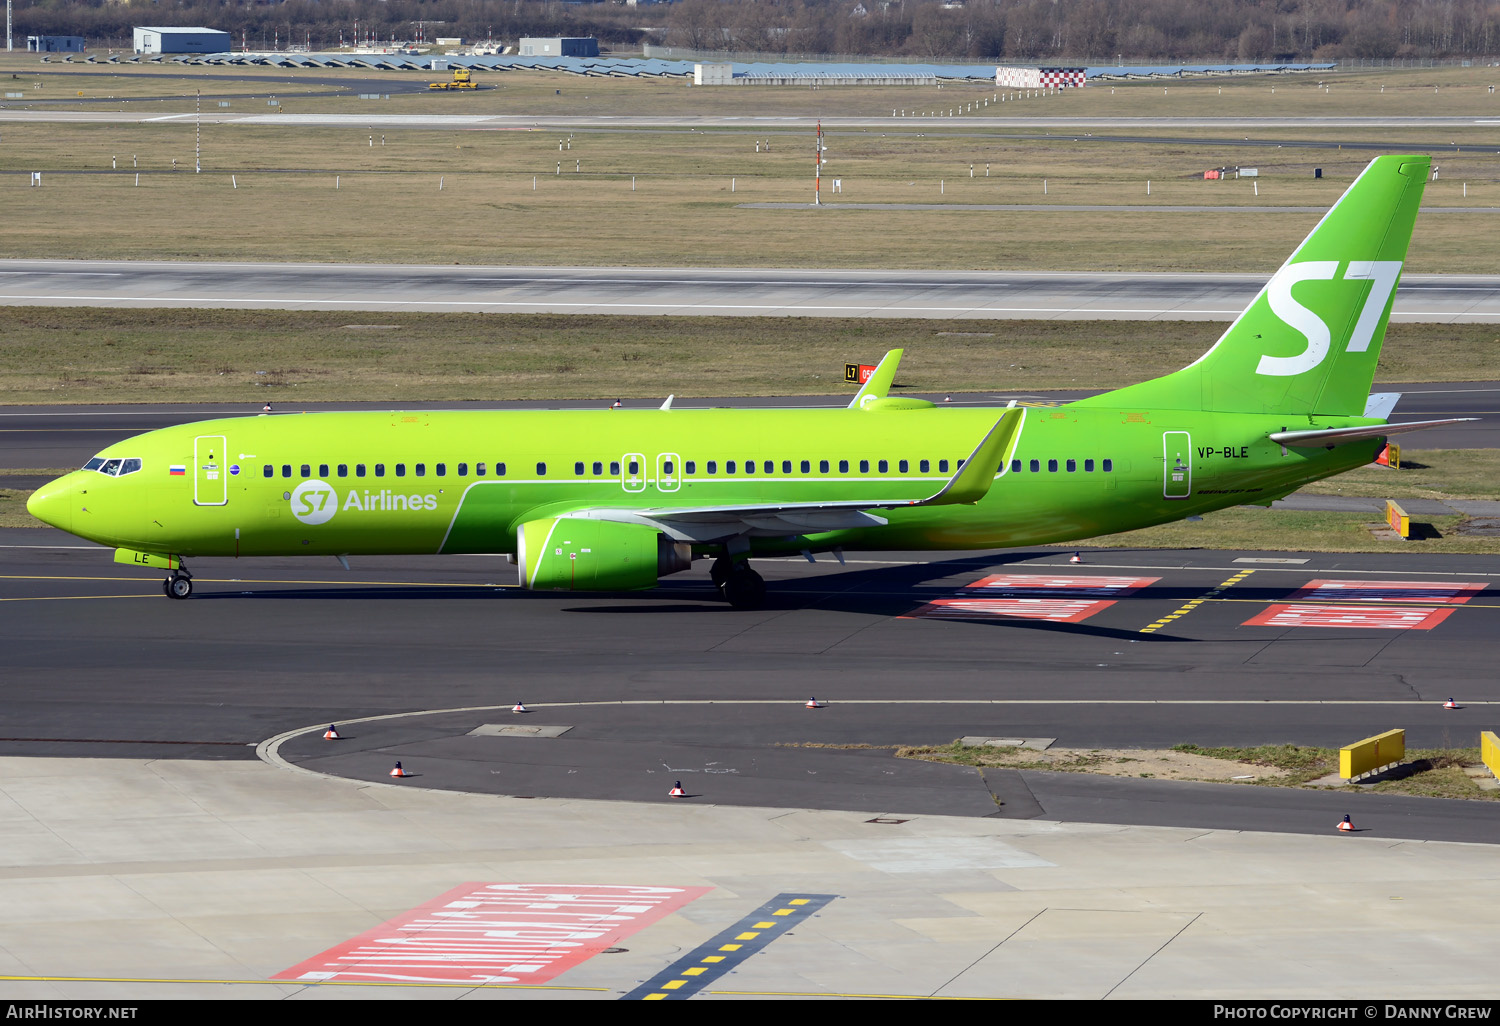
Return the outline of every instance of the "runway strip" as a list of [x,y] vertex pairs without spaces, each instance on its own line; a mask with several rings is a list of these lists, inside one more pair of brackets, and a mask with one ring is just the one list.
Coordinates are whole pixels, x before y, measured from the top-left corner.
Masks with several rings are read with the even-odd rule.
[[[1029,319],[1232,320],[1254,299],[1267,275],[988,272],[809,271],[756,268],[719,269],[262,264],[0,260],[0,305],[228,308],[525,312],[699,316],[814,316],[961,319]],[[1391,316],[1401,322],[1500,323],[1500,275],[1413,275],[1403,279]]]

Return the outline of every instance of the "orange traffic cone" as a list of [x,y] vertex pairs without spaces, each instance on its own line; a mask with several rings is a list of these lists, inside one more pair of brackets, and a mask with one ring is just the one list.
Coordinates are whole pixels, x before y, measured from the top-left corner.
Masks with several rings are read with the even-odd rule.
[[331,724],[327,730],[323,735],[324,739],[329,740],[336,740],[341,739],[341,735],[337,731],[336,726]]
[[401,762],[397,761],[393,769],[391,770],[389,775],[394,778],[404,778],[410,775],[403,769]]
[[818,701],[815,697],[809,699],[805,704],[805,708],[810,709],[818,709],[824,707],[825,703]]
[[1355,828],[1352,823],[1348,814],[1346,814],[1341,822],[1337,825],[1337,829],[1341,832],[1353,832]]
[[1080,564],[1083,562],[1080,552],[1075,552],[1069,559],[1069,563],[1074,564]]
[[512,712],[518,714],[530,712],[519,700],[513,707]]
[[680,779],[669,792],[669,796],[674,797],[686,797],[686,792],[683,790]]
[[1443,708],[1451,710],[1455,710],[1461,708],[1450,696],[1443,704]]

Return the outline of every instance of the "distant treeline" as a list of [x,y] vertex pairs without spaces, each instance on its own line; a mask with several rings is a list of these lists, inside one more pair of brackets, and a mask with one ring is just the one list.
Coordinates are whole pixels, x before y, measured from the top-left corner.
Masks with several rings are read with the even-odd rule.
[[669,4],[626,6],[621,2],[563,3],[534,0],[292,0],[282,3],[212,3],[201,0],[128,4],[91,0],[16,0],[16,34],[83,35],[92,49],[130,46],[135,24],[204,26],[226,30],[253,49],[310,44],[314,49],[355,42],[355,33],[383,41],[458,36],[468,41],[495,38],[512,44],[520,36],[596,36],[607,49],[635,50],[645,41],[694,49],[806,54],[829,53],[933,58],[1302,60],[1486,56],[1500,51],[1500,0],[965,0],[684,0]]

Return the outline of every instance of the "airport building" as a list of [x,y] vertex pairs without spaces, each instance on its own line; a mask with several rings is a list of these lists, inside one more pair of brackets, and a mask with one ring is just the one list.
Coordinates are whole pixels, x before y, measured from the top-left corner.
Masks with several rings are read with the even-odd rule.
[[596,37],[571,37],[523,38],[519,42],[519,55],[538,57],[573,57],[590,58],[600,56]]
[[178,53],[195,54],[226,53],[231,51],[231,39],[228,32],[200,27],[134,27],[134,51],[139,54],[165,54]]
[[31,52],[83,52],[85,48],[85,38],[80,36],[36,35],[27,36],[27,49]]

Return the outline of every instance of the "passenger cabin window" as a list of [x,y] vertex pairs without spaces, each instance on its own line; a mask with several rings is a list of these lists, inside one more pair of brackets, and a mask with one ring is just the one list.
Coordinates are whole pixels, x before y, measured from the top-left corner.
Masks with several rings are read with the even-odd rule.
[[670,460],[665,460],[662,465],[663,473],[666,475],[671,475],[674,471],[674,462]]
[[[274,477],[274,466],[269,464],[263,466],[263,476],[266,478],[270,478]],[[88,470],[93,468],[84,468]]]
[[595,461],[592,465],[592,472],[594,476],[602,476],[603,472],[603,463],[599,461]]
[[326,478],[329,474],[329,465],[325,464],[321,464],[319,468],[319,477]]
[[899,461],[898,466],[898,471],[903,474],[908,472],[909,466],[909,461],[904,459]]
[[941,473],[947,473],[949,469],[949,461],[945,459],[938,460],[938,471]]
[[435,476],[442,477],[446,476],[446,463],[439,463],[435,465]]
[[1040,461],[1036,459],[1029,460],[1029,470],[1034,473],[1040,472]]
[[585,464],[580,461],[574,463],[575,476],[583,476],[585,473]]
[[717,461],[709,460],[706,464],[706,474],[713,475],[717,473]]
[[300,466],[300,476],[305,479],[311,477],[311,469],[310,465],[304,464]]
[[[789,475],[792,471],[792,463],[789,459],[782,462],[782,472]],[[806,468],[806,463],[804,462],[803,467],[805,473]]]
[[1047,462],[1047,466],[1048,472],[1057,472],[1058,468],[1058,461],[1055,459],[1049,459]]
[[1084,459],[1084,471],[1090,473],[1094,471],[1095,467],[1095,461],[1092,459]]
[[366,464],[355,464],[355,476],[358,478],[362,478],[366,476]]
[[754,460],[746,460],[744,463],[744,470],[746,474],[754,474],[756,470],[756,465]]
[[1070,473],[1076,472],[1077,468],[1077,464],[1076,459],[1071,458],[1066,460],[1066,471]]
[[800,472],[803,474],[809,474],[811,465],[809,460],[802,460],[800,463]]
[[395,465],[395,476],[400,477],[404,477],[406,473],[406,465],[403,463],[399,463]]
[[339,464],[337,467],[337,476],[341,478],[346,478],[348,475],[348,464]]
[[385,465],[378,463],[374,465],[374,476],[378,478],[383,478],[385,475]]
[[506,476],[506,464],[502,462],[497,462],[494,467],[494,475],[498,477]]
[[889,470],[889,464],[888,460],[882,459],[878,461],[877,468],[880,473],[887,473]]
[[457,466],[456,472],[458,477],[466,477],[468,473],[468,464],[465,462],[460,462]]
[[1010,468],[1012,472],[1020,472],[1022,469],[1022,460],[1012,460]]
[[860,460],[859,465],[860,473],[864,474],[869,472],[870,464],[868,460]]
[[610,469],[609,473],[612,476],[619,476],[621,464],[617,461],[611,461],[609,465]]
[[736,461],[732,460],[725,461],[725,473],[732,476],[736,471]]
[[1112,472],[1113,468],[1113,463],[1112,459],[1103,459],[1101,463],[1101,468],[1103,472]]
[[819,461],[819,472],[825,474],[830,471],[830,463],[827,459]]
[[281,472],[283,478],[290,478],[292,475],[292,469],[291,465],[282,465]]
[[417,463],[414,468],[416,477],[421,477],[425,476],[426,466],[424,463]]
[[485,469],[486,465],[482,462],[475,463],[475,474],[477,477],[481,477],[485,476]]
[[692,475],[696,474],[696,461],[688,460],[685,464],[684,470],[686,475]]
[[839,473],[848,473],[849,469],[849,460],[839,460]]
[[546,475],[546,462],[538,462],[536,465],[536,473],[538,477]]

